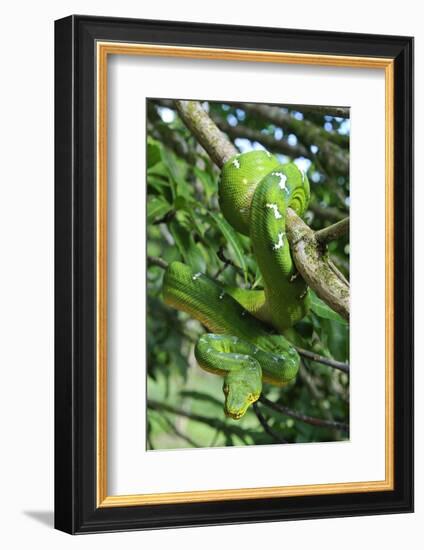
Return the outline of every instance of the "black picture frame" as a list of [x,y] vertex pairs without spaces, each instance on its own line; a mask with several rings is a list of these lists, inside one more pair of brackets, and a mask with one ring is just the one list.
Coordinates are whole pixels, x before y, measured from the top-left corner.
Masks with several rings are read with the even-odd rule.
[[[140,529],[256,522],[407,512],[413,511],[413,138],[413,39],[409,37],[234,26],[82,16],[73,15],[55,22],[55,527],[71,534]],[[326,54],[341,56],[382,57],[394,59],[394,202],[395,206],[394,279],[394,315],[396,326],[394,340],[394,491],[384,491],[258,499],[97,508],[96,455],[96,161],[95,43],[100,40],[160,44]]]

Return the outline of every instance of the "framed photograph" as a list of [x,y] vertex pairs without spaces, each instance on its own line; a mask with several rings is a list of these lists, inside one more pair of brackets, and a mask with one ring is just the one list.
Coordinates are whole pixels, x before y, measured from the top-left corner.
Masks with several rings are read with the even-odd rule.
[[413,38],[404,37],[77,16],[70,16],[55,23],[55,527],[71,534],[81,533],[405,512],[413,511],[413,83]]

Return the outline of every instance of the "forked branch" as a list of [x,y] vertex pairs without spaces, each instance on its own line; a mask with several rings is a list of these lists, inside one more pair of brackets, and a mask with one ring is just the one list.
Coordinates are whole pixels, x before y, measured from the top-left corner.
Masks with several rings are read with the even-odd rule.
[[349,231],[349,217],[347,217],[342,220],[321,230],[315,232],[315,236],[318,242],[325,245],[332,241],[336,240],[346,235]]
[[[301,219],[294,211],[288,208],[286,224],[288,238],[290,242],[294,261],[298,270],[308,285],[315,291],[317,295],[344,318],[349,319],[349,287],[344,278],[340,276],[328,258],[326,252],[314,233]],[[238,152],[231,142],[218,128],[201,106],[199,102],[176,100],[175,104],[181,118],[218,167],[222,167],[224,163]],[[345,227],[346,221],[341,226]]]

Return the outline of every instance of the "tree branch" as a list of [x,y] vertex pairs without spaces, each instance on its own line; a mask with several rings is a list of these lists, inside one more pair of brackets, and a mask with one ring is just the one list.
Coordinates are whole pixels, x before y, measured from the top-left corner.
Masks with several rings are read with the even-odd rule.
[[277,140],[273,135],[265,134],[260,131],[239,124],[235,126],[231,126],[226,120],[213,114],[213,119],[220,129],[233,139],[243,138],[260,143],[270,151],[276,153],[280,153],[291,158],[296,158],[301,156],[311,158],[312,154],[301,144],[291,145],[285,139]]
[[238,151],[220,130],[203,109],[198,101],[190,101],[176,100],[175,104],[180,116],[183,121],[207,152],[213,161],[220,169],[225,162],[238,153]]
[[173,150],[177,155],[185,159],[190,164],[194,164],[196,157],[193,151],[192,152],[184,138],[168,126],[170,125],[164,123],[156,109],[156,105],[149,101],[147,104],[147,113],[148,117],[147,126],[148,134],[159,141],[165,144],[169,148]]
[[[287,210],[286,229],[296,267],[308,285],[315,290],[318,296],[332,308],[346,319],[349,319],[349,289],[344,280],[331,268],[313,231],[289,208]],[[230,158],[238,152],[196,101],[184,101],[176,100],[176,105],[181,118],[211,157],[214,162],[220,167]]]
[[321,244],[317,242],[314,231],[309,228],[295,213],[291,208],[288,208],[286,213],[287,217],[286,230],[287,228],[287,235],[295,264],[299,272],[305,281],[316,293],[328,305],[345,319],[349,320],[349,288],[346,284],[345,280],[339,276],[336,270],[331,266],[325,253],[323,252]]
[[349,111],[349,107],[322,106],[298,105],[290,106],[303,113],[319,114],[323,116],[327,115],[329,116],[341,118],[349,118],[350,114]]
[[[331,140],[331,134],[307,120],[298,120],[288,113],[282,110],[280,107],[253,103],[243,103],[242,108],[249,112],[266,120],[282,128],[287,132],[291,132],[297,136],[306,146],[315,145],[319,147],[319,151],[318,155],[332,173],[342,174],[347,173],[349,166],[349,153]],[[305,156],[311,156],[308,152]]]
[[285,415],[305,423],[316,426],[330,428],[348,432],[349,428],[348,424],[340,422],[329,420],[322,419],[315,417],[309,416],[289,408],[283,405],[274,402],[261,395],[259,401],[268,407],[272,409]]
[[261,425],[266,433],[277,443],[284,444],[289,443],[284,439],[275,431],[268,425],[267,421],[263,415],[262,414],[256,402],[254,403],[253,404],[253,409]]
[[333,359],[322,356],[313,352],[311,352],[302,348],[296,347],[297,352],[302,356],[313,361],[318,362],[339,370],[349,375],[349,364],[337,361]]
[[329,266],[339,279],[340,279],[344,282],[347,287],[350,287],[350,283],[348,279],[345,276],[338,268],[330,258],[329,259],[328,257],[327,262]]
[[147,256],[147,262],[149,266],[155,266],[159,267],[163,269],[167,269],[168,265],[168,263],[164,260],[160,258],[157,257]]
[[191,438],[190,437],[179,430],[166,415],[163,415],[163,417],[170,430],[178,437],[190,445],[195,448],[199,448],[200,446]]
[[344,219],[345,214],[339,210],[335,207],[326,206],[322,206],[316,203],[309,203],[308,209],[312,211],[315,215],[321,218],[330,220],[331,221],[336,221]]
[[190,419],[194,421],[209,425],[209,426],[226,433],[232,434],[242,438],[242,439],[250,434],[237,424],[231,423],[227,423],[219,419],[190,412],[184,410],[165,403],[150,399],[147,402],[148,408],[158,411],[163,411]]
[[315,232],[315,236],[318,242],[324,245],[331,241],[336,240],[345,235],[349,232],[349,217],[347,217],[342,220],[319,231]]

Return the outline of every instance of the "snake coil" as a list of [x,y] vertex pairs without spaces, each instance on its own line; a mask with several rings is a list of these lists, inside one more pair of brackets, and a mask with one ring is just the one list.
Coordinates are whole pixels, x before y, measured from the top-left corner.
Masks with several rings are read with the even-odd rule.
[[165,303],[192,316],[203,324],[210,332],[201,336],[195,347],[195,357],[200,366],[207,371],[224,377],[225,411],[227,416],[238,419],[244,415],[249,406],[260,397],[263,382],[283,386],[296,377],[300,363],[298,352],[282,334],[307,314],[309,307],[308,287],[295,269],[286,235],[286,211],[289,206],[301,217],[307,207],[310,195],[308,178],[294,163],[282,164],[267,151],[253,151],[231,157],[223,166],[219,186],[219,199],[221,211],[228,222],[239,232],[250,237],[255,257],[263,279],[263,291],[224,287],[201,273],[194,273],[190,267],[180,262],[172,262],[166,270],[163,283],[163,296]]

